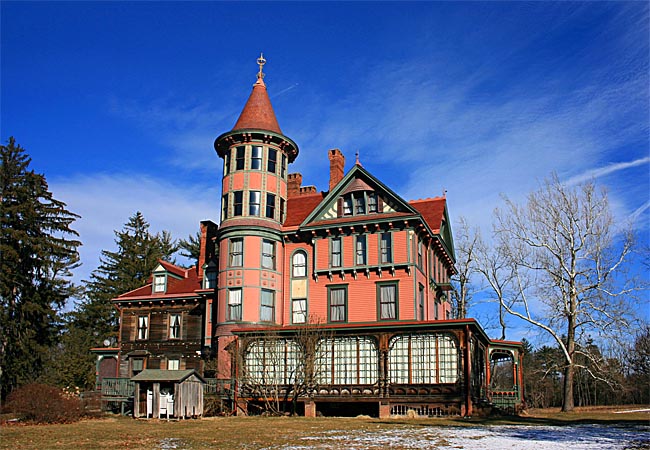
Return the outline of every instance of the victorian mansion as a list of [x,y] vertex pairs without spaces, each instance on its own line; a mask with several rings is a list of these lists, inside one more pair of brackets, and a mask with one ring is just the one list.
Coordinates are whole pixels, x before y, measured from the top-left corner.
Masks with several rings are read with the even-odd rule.
[[201,259],[189,270],[161,261],[147,285],[113,299],[120,315],[120,335],[112,376],[131,378],[146,369],[180,371],[194,369],[200,377],[217,379],[236,414],[256,413],[272,395],[278,404],[291,400],[305,416],[367,414],[384,417],[412,412],[422,415],[471,415],[489,405],[519,406],[523,400],[520,343],[491,340],[475,319],[455,318],[448,298],[451,277],[456,273],[452,231],[445,196],[407,202],[357,161],[346,171],[345,155],[338,149],[329,150],[329,185],[324,192],[303,184],[301,173],[290,173],[290,164],[301,157],[297,143],[282,132],[267,94],[261,59],[256,83],[234,127],[216,138],[214,148],[223,162],[220,223],[201,221]]

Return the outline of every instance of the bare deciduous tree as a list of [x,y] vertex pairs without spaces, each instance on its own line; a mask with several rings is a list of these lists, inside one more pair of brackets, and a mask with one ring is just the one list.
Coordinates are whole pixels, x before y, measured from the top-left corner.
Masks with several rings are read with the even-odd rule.
[[480,235],[478,229],[471,229],[464,217],[460,217],[458,224],[458,230],[456,234],[456,267],[458,271],[451,279],[452,288],[451,295],[455,318],[465,318],[472,298],[471,282],[471,275],[476,272],[475,257],[476,250],[480,240]]
[[574,374],[579,365],[580,346],[576,345],[586,331],[610,336],[627,325],[630,311],[628,294],[633,290],[622,278],[624,265],[632,245],[631,234],[616,235],[606,193],[590,182],[572,188],[563,185],[555,175],[545,182],[540,189],[530,194],[525,205],[519,205],[507,199],[507,209],[495,211],[496,245],[507,277],[503,283],[512,289],[512,295],[498,297],[500,304],[508,313],[548,332],[557,343],[564,357],[563,402],[562,411],[571,411],[574,407]]

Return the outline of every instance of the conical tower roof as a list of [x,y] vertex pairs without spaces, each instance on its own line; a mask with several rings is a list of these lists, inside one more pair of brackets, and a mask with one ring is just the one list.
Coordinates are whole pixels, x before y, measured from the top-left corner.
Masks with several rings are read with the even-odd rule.
[[262,55],[258,61],[260,69],[257,75],[257,80],[249,97],[232,131],[246,129],[258,129],[276,132],[282,134],[269,98],[265,83],[263,82],[264,74],[261,69],[265,62]]

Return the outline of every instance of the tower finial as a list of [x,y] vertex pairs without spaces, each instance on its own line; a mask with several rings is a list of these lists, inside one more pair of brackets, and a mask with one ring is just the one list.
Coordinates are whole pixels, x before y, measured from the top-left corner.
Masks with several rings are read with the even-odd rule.
[[263,72],[263,66],[265,65],[266,61],[267,60],[263,57],[263,53],[261,53],[259,58],[257,59],[257,63],[259,66],[259,71],[257,75],[258,80],[259,79],[263,79],[265,75]]

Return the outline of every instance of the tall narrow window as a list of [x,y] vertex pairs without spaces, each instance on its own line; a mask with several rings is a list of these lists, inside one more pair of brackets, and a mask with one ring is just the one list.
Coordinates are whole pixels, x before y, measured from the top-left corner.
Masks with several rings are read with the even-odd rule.
[[281,177],[284,178],[286,177],[287,163],[287,158],[285,154],[283,152],[281,159]]
[[343,199],[343,214],[346,215],[352,215],[352,198],[351,193],[350,195],[346,195]]
[[270,322],[274,321],[274,291],[268,290],[263,289],[262,292],[260,308],[260,321],[266,322]]
[[265,216],[268,218],[274,219],[275,217],[275,204],[276,196],[273,194],[267,193],[266,198],[266,212]]
[[249,196],[249,216],[260,216],[261,193],[260,191],[250,191]]
[[307,314],[306,305],[306,299],[302,298],[297,299],[292,299],[292,323],[297,324],[306,323]]
[[368,194],[368,209],[369,213],[378,213],[377,195],[375,192],[371,192],[369,193]]
[[435,320],[439,320],[439,307],[440,303],[438,299],[436,298],[434,305],[434,318]]
[[229,244],[230,244],[229,253],[229,267],[241,267],[243,264],[243,238],[231,238]]
[[242,216],[243,214],[243,191],[234,191],[233,196],[233,216]]
[[245,166],[245,146],[241,146],[236,148],[236,170],[243,170]]
[[297,251],[292,258],[292,277],[296,278],[306,277],[306,253],[302,251]]
[[154,275],[154,287],[153,292],[158,293],[160,293],[165,292],[166,282],[166,276],[163,274],[158,274]]
[[425,312],[425,287],[421,284],[419,284],[418,301],[418,315],[417,319],[420,320],[424,320],[425,316],[424,314]]
[[275,244],[273,241],[264,239],[262,242],[262,267],[268,269],[275,269]]
[[381,263],[392,263],[392,243],[391,234],[388,232],[381,234],[380,247],[380,253]]
[[355,261],[356,265],[366,265],[366,235],[356,236],[356,256]]
[[282,198],[280,198],[279,206],[280,220],[281,223],[284,223],[285,219],[285,200]]
[[227,292],[227,320],[232,321],[238,321],[242,320],[242,288],[235,288],[233,289],[228,289]]
[[330,263],[331,267],[341,267],[342,263],[342,243],[341,238],[331,238],[331,242]]
[[423,270],[423,245],[422,241],[418,238],[417,247],[417,263],[419,269],[420,267],[420,270]]
[[277,165],[277,150],[273,149],[268,150],[267,171],[272,173],[276,173]]
[[261,170],[262,168],[262,155],[263,151],[261,146],[254,146],[252,147],[251,156],[251,169],[254,170]]
[[145,315],[141,316],[138,316],[138,320],[137,337],[139,340],[143,340],[148,339],[148,321],[149,317]]
[[169,339],[180,339],[181,335],[181,314],[170,314],[169,319]]
[[345,322],[347,319],[347,291],[345,287],[329,288],[329,310],[330,322]]
[[224,194],[222,197],[222,205],[221,203],[222,208],[221,215],[221,219],[224,220],[227,218],[228,206],[228,194]]
[[231,155],[231,151],[230,150],[225,153],[224,162],[224,176],[229,174],[230,170]]
[[393,320],[397,319],[397,284],[393,283],[389,284],[379,284],[379,306],[380,312],[379,316],[380,320]]
[[205,276],[204,283],[204,289],[213,289],[216,287],[217,281],[217,273],[216,268],[209,268],[204,271]]

